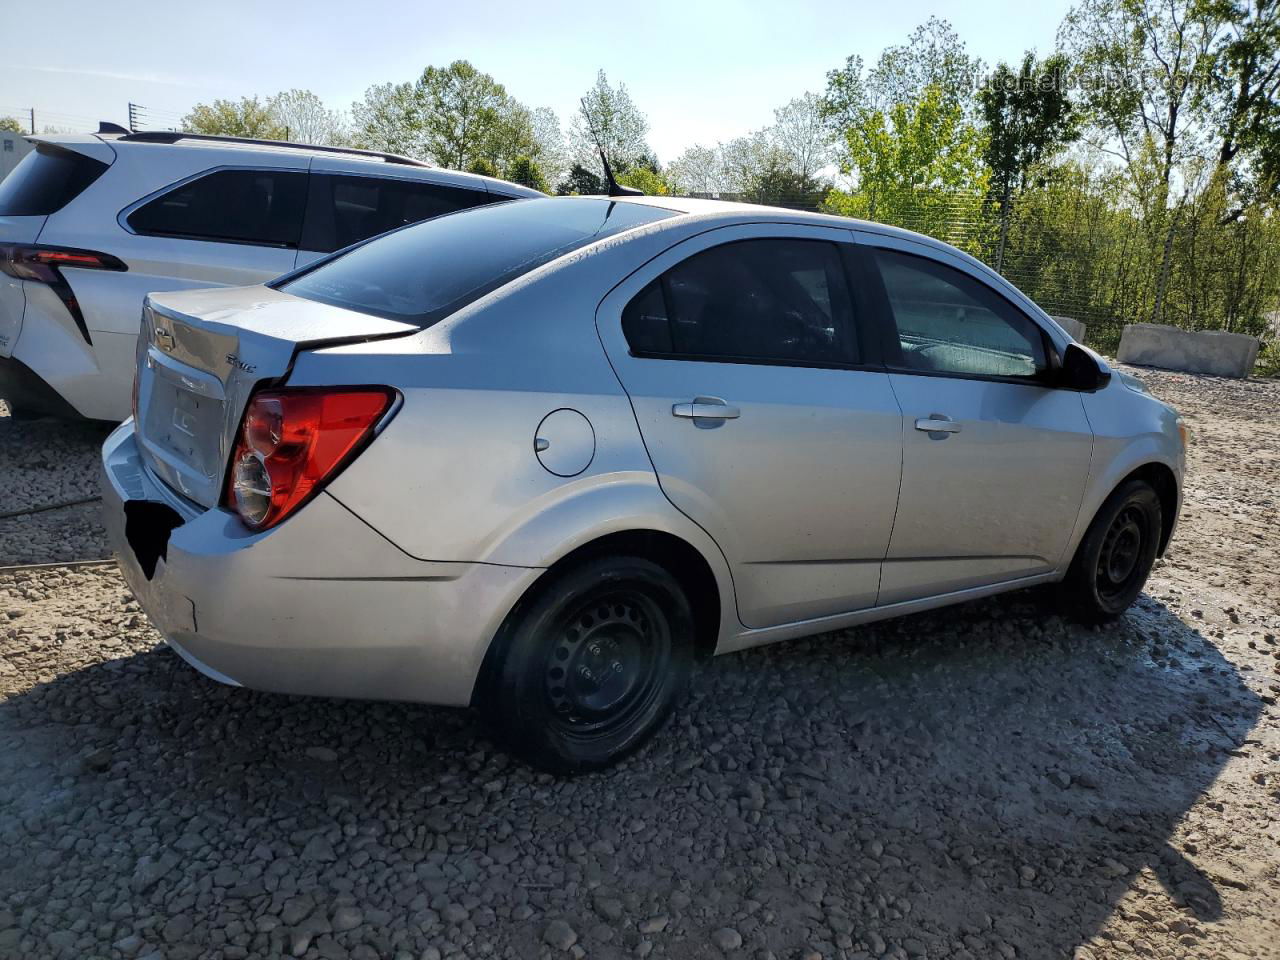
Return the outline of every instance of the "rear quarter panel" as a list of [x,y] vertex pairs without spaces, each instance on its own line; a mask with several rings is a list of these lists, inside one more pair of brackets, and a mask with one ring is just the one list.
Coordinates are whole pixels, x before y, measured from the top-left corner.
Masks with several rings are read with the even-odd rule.
[[[725,561],[713,541],[667,501],[659,488],[628,399],[608,361],[595,330],[594,315],[599,301],[617,279],[672,242],[641,238],[640,244],[624,244],[536,272],[414,337],[313,351],[299,355],[289,383],[373,383],[394,385],[404,396],[403,407],[378,437],[327,489],[330,494],[403,550],[416,558],[546,567],[584,543],[613,532],[641,529],[672,533],[692,544],[707,560],[720,585],[723,609],[732,617],[732,584]],[[595,453],[585,471],[573,477],[555,476],[540,464],[533,445],[541,419],[561,407],[579,411],[592,423]]]

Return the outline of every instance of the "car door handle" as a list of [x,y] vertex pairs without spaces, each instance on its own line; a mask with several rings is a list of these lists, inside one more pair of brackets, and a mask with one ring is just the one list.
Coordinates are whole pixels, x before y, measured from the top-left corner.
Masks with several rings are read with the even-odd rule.
[[961,424],[939,414],[932,414],[928,417],[915,419],[915,429],[923,432],[952,434],[961,432]]
[[726,420],[739,418],[741,413],[738,407],[727,404],[722,399],[710,397],[699,397],[691,402],[674,404],[672,408],[672,415],[679,418],[698,419]]

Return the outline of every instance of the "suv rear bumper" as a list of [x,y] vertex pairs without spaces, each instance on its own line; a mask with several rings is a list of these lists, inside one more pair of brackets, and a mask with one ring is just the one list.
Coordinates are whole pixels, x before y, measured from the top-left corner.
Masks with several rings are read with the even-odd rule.
[[145,468],[138,453],[131,420],[112,433],[104,445],[102,486],[105,521],[121,570],[139,602],[171,646],[196,667],[217,681],[285,693],[467,705],[489,643],[507,612],[542,570],[491,564],[421,561],[406,555],[327,494],[322,494],[277,528],[253,534],[231,513],[222,509],[203,510],[177,497]]

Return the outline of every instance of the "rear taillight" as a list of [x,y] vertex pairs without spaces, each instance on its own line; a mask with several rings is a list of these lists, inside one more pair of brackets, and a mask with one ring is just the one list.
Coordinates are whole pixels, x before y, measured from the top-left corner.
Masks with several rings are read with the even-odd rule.
[[265,529],[277,524],[317,493],[371,438],[373,430],[398,395],[386,387],[351,387],[347,388],[288,388],[257,393],[250,401],[230,465],[226,502],[252,529]]
[[14,278],[47,284],[64,304],[86,342],[92,342],[83,316],[74,293],[61,272],[62,267],[122,272],[127,270],[127,265],[113,255],[86,250],[39,245],[0,245],[0,271]]

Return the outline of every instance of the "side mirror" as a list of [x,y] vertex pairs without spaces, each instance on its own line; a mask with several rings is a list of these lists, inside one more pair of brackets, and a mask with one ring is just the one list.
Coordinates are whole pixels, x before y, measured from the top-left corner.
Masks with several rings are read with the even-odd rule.
[[1064,388],[1084,392],[1094,392],[1108,385],[1112,375],[1110,368],[1099,356],[1077,343],[1070,343],[1066,348],[1062,356],[1061,365],[1058,372],[1058,384]]

